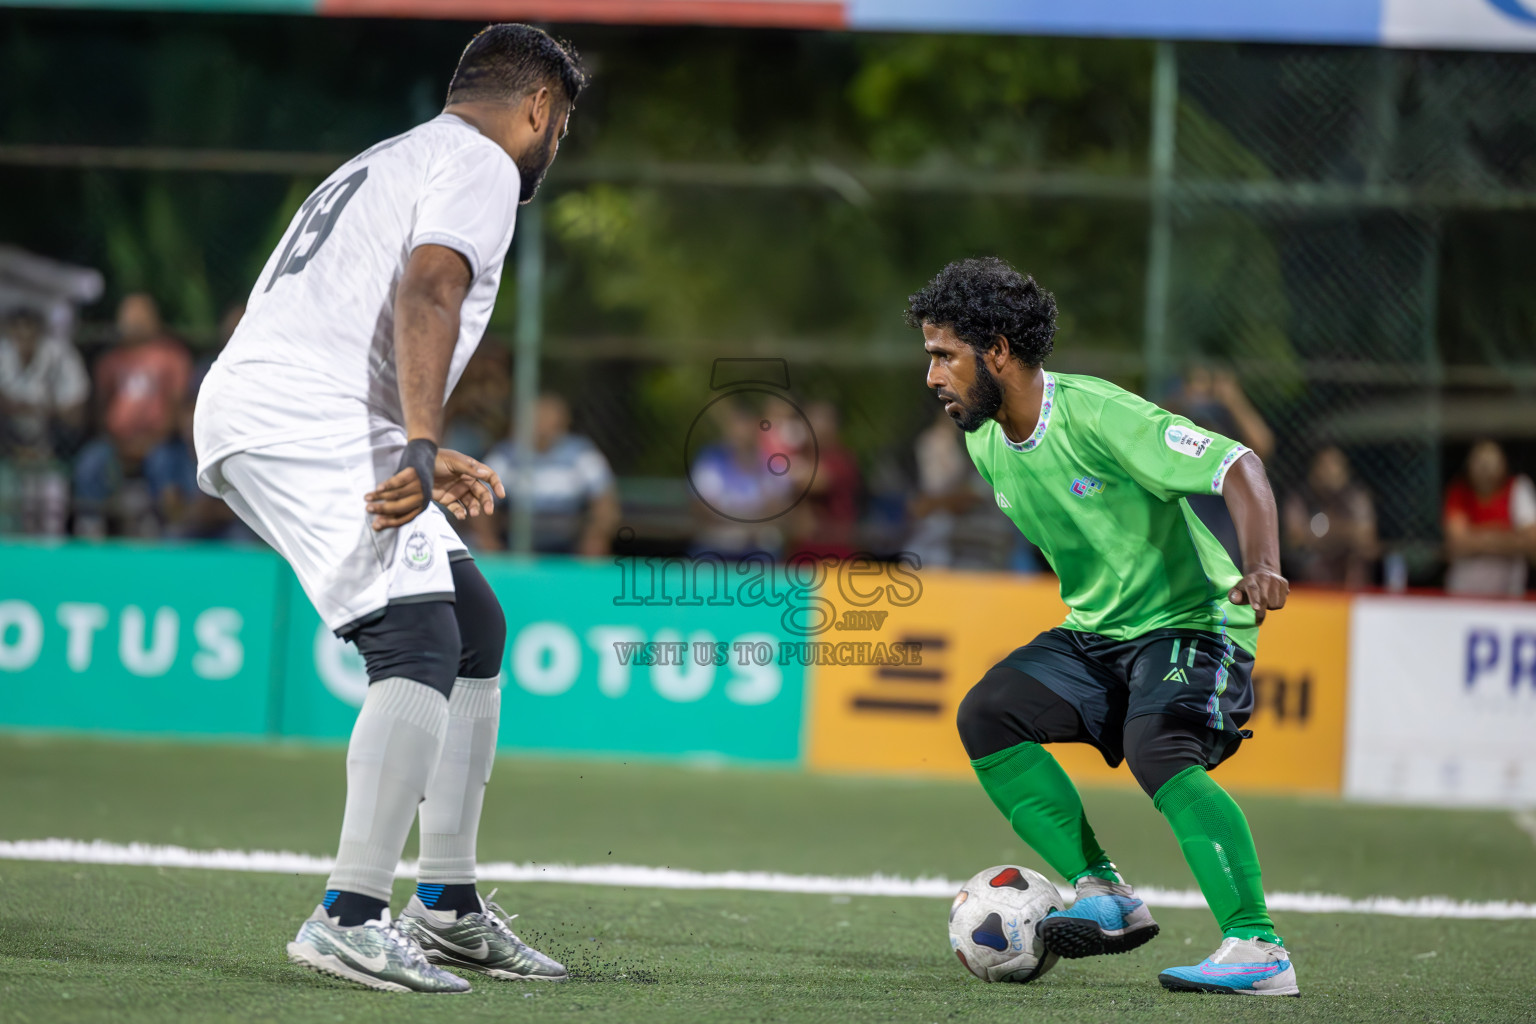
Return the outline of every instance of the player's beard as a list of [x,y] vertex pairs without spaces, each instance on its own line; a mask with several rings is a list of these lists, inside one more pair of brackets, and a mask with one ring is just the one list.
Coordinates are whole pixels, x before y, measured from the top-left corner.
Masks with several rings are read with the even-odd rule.
[[960,407],[958,414],[951,414],[958,426],[967,433],[976,431],[999,411],[1003,402],[1003,393],[1000,383],[981,360],[976,359],[976,377],[959,403]]
[[514,162],[521,178],[519,204],[526,204],[534,197],[553,159],[555,120],[551,118],[545,133],[539,144]]

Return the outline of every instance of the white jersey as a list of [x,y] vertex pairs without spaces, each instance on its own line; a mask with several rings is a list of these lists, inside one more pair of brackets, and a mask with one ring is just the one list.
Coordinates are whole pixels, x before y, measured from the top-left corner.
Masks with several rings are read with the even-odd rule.
[[446,113],[404,134],[375,145],[337,169],[302,205],[253,287],[243,320],[201,386],[195,423],[200,485],[215,494],[218,463],[232,454],[291,441],[404,435],[393,338],[395,291],[413,249],[424,244],[444,245],[464,255],[473,281],[460,311],[460,326],[443,397],[451,393],[486,328],[497,295],[503,263],[513,232],[521,182],[515,164],[503,149],[460,118]]

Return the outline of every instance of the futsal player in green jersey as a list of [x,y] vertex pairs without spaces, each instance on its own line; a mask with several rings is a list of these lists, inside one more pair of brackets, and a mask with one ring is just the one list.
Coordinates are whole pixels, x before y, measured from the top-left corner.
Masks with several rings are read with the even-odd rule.
[[[1129,951],[1156,937],[1158,926],[1094,836],[1076,788],[1045,745],[1063,742],[1089,742],[1115,767],[1124,759],[1175,835],[1224,937],[1219,949],[1198,965],[1168,968],[1158,978],[1167,989],[1263,995],[1299,995],[1294,968],[1267,910],[1253,837],[1240,807],[1207,773],[1238,751],[1253,704],[1251,678],[1259,623],[1287,600],[1288,583],[1279,573],[1277,515],[1260,458],[1247,449],[1098,378],[1048,372],[1043,365],[1053,348],[1056,308],[1053,296],[997,258],[953,262],[908,301],[907,322],[922,331],[929,360],[927,382],[965,435],[966,448],[1001,509],[1040,550],[1057,573],[1068,619],[1019,648],[983,676],[960,705],[957,728],[982,786],[1019,836],[1077,889],[1074,904],[1040,922],[1039,935],[1049,950],[1068,958]],[[1241,571],[1183,500],[1194,494],[1223,494],[1237,529],[1243,561]]]

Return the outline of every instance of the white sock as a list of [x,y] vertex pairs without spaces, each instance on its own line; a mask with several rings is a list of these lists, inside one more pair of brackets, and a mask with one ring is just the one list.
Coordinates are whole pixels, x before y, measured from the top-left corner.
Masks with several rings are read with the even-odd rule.
[[448,702],[440,692],[420,682],[394,676],[371,684],[351,735],[347,759],[347,796],[338,855],[326,889],[359,893],[389,902],[393,880],[413,819],[441,754],[448,721]]
[[420,852],[419,881],[428,883],[459,884],[475,883],[476,844],[485,788],[491,773],[495,756],[501,703],[500,678],[478,679],[458,677],[448,703],[448,726],[442,754],[420,807]]

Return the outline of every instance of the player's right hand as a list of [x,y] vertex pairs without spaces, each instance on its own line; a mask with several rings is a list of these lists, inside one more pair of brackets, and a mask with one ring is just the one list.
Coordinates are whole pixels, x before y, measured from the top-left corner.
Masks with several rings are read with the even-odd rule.
[[1244,574],[1237,584],[1229,593],[1229,599],[1233,604],[1249,604],[1254,610],[1256,624],[1263,624],[1268,611],[1284,608],[1289,592],[1289,582],[1277,572],[1262,569]]
[[401,461],[396,473],[365,497],[368,512],[374,514],[373,527],[376,531],[400,526],[410,522],[430,505],[428,487],[432,484],[439,452],[436,444],[430,440],[417,438],[410,441],[402,452]]

